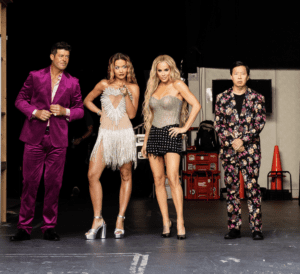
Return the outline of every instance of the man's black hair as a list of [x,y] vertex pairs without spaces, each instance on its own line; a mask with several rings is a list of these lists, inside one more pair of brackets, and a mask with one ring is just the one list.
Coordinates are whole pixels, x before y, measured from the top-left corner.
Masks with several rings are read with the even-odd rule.
[[57,50],[62,49],[66,50],[67,51],[71,52],[71,46],[65,42],[61,41],[63,42],[58,42],[53,45],[51,49],[51,54],[53,54],[55,56],[57,52]]
[[230,68],[230,75],[232,75],[233,69],[236,67],[240,66],[244,66],[246,69],[248,77],[250,74],[250,69],[244,62],[240,61],[235,61]]

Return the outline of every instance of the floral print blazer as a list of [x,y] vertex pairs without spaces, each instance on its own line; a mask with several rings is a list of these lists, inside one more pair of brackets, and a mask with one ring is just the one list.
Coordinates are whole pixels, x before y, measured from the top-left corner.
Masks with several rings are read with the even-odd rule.
[[[266,120],[265,100],[264,96],[247,87],[245,94],[245,98],[242,105],[241,115],[239,115],[236,107],[236,103],[232,87],[217,96],[215,108],[215,118],[214,125],[219,137],[221,141],[220,155],[223,165],[227,163],[235,164],[241,158],[246,158],[251,161],[259,162],[261,158],[260,145],[260,139],[259,135],[264,127]],[[234,150],[231,143],[237,138],[240,138],[243,142],[244,148],[245,148],[244,152],[239,153]]]

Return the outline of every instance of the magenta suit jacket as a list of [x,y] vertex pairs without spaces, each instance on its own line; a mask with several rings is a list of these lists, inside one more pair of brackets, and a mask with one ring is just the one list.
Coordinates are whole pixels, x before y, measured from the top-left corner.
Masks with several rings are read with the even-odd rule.
[[[32,119],[32,113],[35,109],[40,110],[50,110],[51,98],[51,84],[50,65],[49,67],[36,71],[31,71],[16,99],[15,106],[26,115],[27,119],[26,119],[20,136],[20,140],[28,144],[37,145],[41,143],[47,126],[47,121],[42,121],[38,119]],[[81,92],[78,79],[64,71],[58,88],[54,98],[52,104],[57,104],[70,109],[70,117],[62,116],[56,116],[52,115],[50,118],[50,136],[53,147],[68,147],[68,122],[82,118],[84,114]]]

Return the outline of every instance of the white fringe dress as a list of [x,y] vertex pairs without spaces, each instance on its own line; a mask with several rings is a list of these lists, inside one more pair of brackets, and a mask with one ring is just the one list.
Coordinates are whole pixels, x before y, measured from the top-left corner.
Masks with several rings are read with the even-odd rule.
[[[99,148],[102,150],[103,160],[107,166],[113,170],[120,169],[121,166],[126,163],[133,162],[135,169],[137,164],[136,151],[136,146],[135,137],[132,125],[126,111],[126,104],[124,96],[119,89],[108,87],[103,92],[101,97],[102,113],[100,120],[100,125],[97,140],[93,149],[90,160],[93,161],[97,161],[97,153]],[[129,92],[130,99],[132,100],[132,94]],[[114,106],[112,103],[111,98],[114,99]]]

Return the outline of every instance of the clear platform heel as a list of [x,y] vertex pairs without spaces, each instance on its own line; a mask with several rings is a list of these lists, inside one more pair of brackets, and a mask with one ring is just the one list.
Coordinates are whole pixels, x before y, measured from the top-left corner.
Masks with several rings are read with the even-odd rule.
[[[101,234],[100,232],[100,237],[101,239],[105,239],[106,237],[106,224],[104,220],[103,221],[102,225],[98,227],[95,229],[90,229],[85,235],[86,239],[88,240],[92,240],[96,239],[96,236],[99,230],[102,229]],[[96,216],[93,218],[98,219],[103,219],[103,217],[101,216]]]

